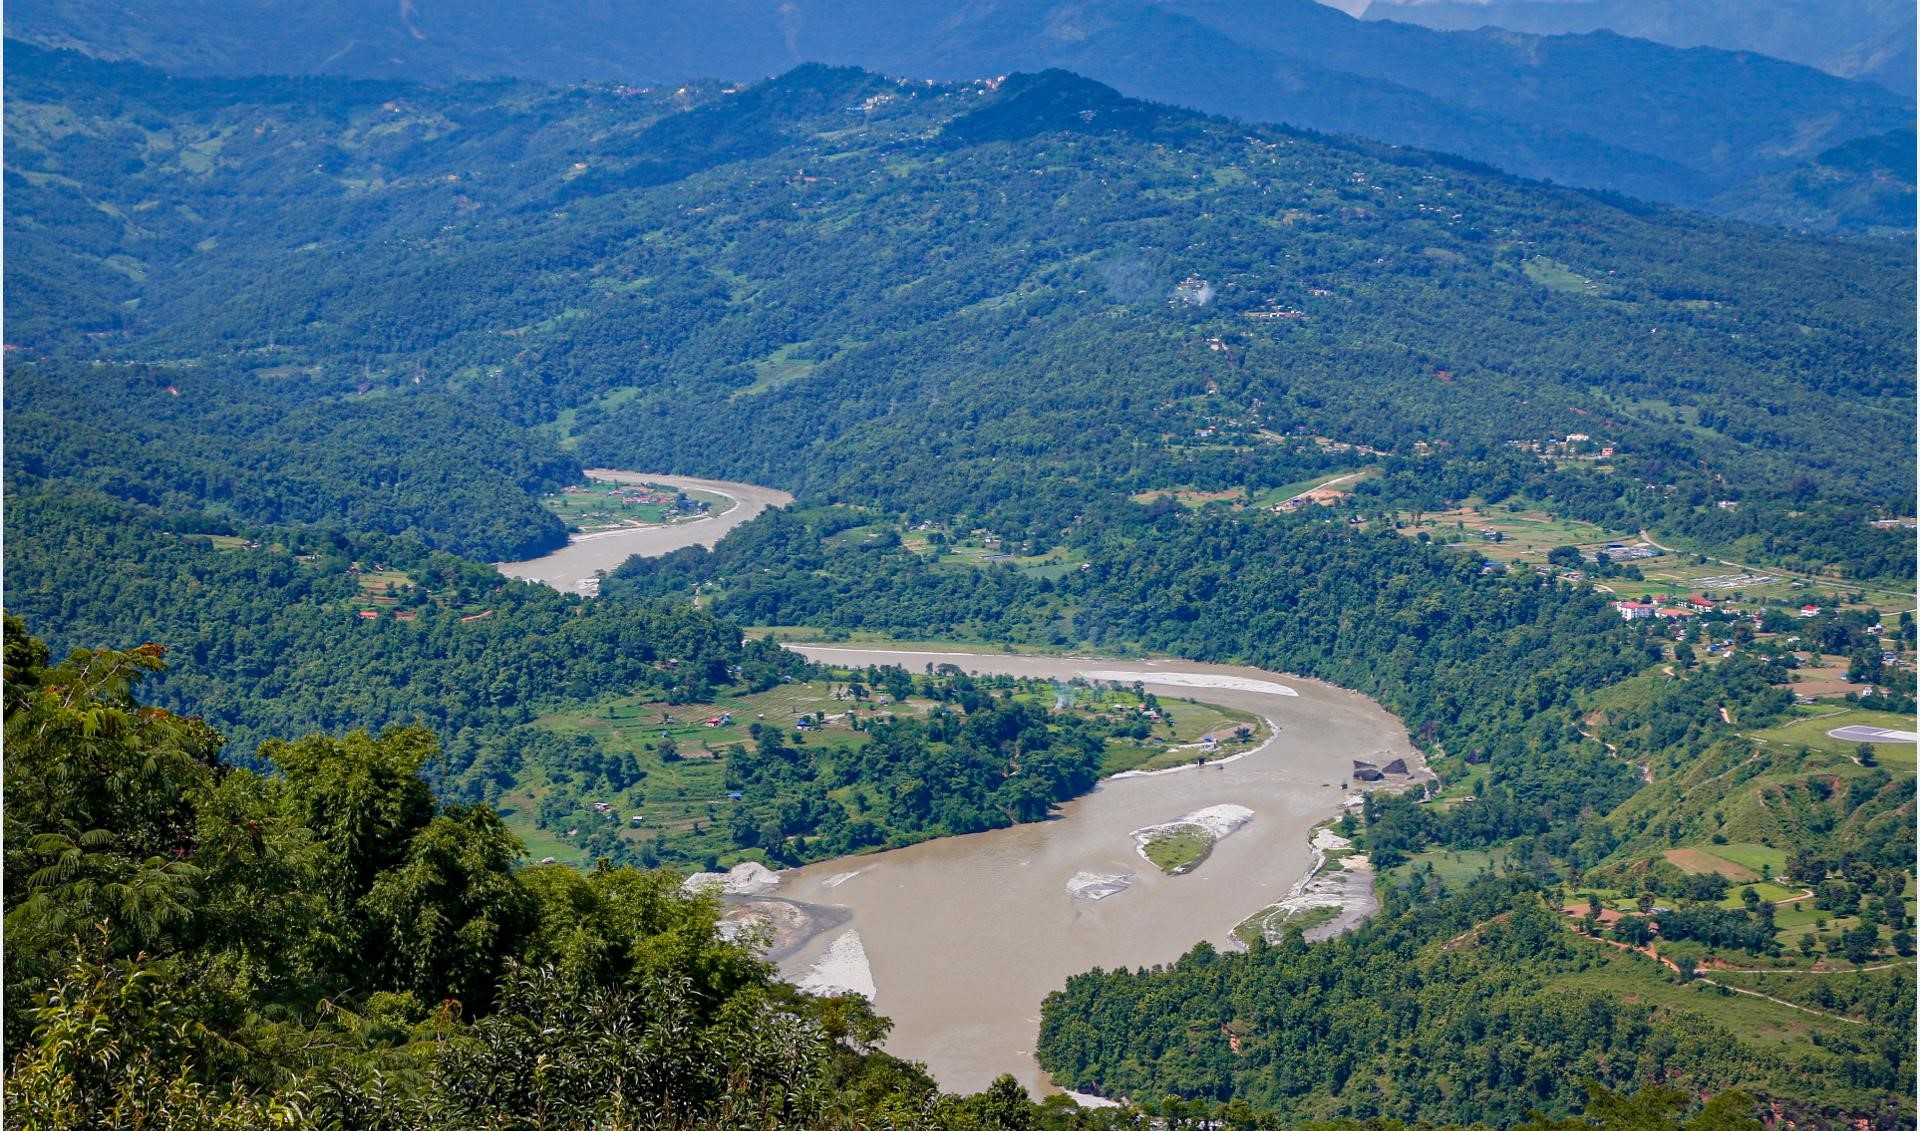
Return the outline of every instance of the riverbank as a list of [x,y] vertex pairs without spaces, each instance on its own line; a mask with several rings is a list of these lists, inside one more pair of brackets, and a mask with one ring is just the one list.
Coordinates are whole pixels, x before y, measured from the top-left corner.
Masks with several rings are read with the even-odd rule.
[[1368,857],[1354,851],[1352,841],[1333,832],[1331,825],[1316,826],[1309,841],[1314,859],[1308,871],[1284,897],[1246,918],[1234,931],[1235,940],[1246,946],[1258,938],[1277,944],[1289,930],[1299,930],[1308,942],[1331,938],[1353,929],[1380,909],[1374,886],[1376,875]]
[[[1266,740],[1251,751],[1201,767],[1105,778],[1091,792],[1060,806],[1056,818],[818,864],[784,873],[780,897],[851,912],[844,926],[829,928],[779,961],[785,978],[843,985],[855,980],[854,944],[837,942],[856,930],[880,1010],[896,1022],[887,1050],[926,1063],[945,1089],[976,1090],[1009,1071],[1036,1095],[1057,1092],[1033,1059],[1040,1001],[1076,972],[1172,962],[1201,941],[1231,948],[1233,930],[1253,907],[1270,906],[1303,889],[1302,876],[1320,876],[1308,834],[1341,813],[1355,759],[1420,762],[1400,724],[1365,696],[1306,679],[1255,669],[1164,659],[956,649],[789,644],[817,662],[840,666],[952,664],[970,672],[1070,681],[1079,678],[1142,684],[1160,697],[1180,696],[1249,713],[1266,725]],[[1204,867],[1174,877],[1142,863],[1132,833],[1226,805],[1252,814],[1231,836],[1213,841]]]
[[496,568],[508,576],[546,584],[565,593],[596,594],[601,574],[614,570],[632,556],[653,557],[694,546],[712,546],[734,529],[772,508],[790,505],[794,497],[783,491],[751,484],[612,469],[587,469],[588,477],[602,483],[654,484],[680,491],[716,496],[732,501],[723,511],[691,520],[655,525],[616,528],[572,536],[566,546],[542,557],[520,562],[496,563]]

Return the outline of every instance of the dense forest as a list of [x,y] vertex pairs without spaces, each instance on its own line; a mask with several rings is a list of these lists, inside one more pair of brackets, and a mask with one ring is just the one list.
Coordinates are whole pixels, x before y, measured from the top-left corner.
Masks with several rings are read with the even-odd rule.
[[[533,521],[517,547],[500,522],[509,480],[525,491],[571,471],[550,440],[590,463],[719,474],[891,509],[970,515],[1005,534],[1054,538],[1116,478],[1174,487],[1194,464],[1246,486],[1313,435],[1442,464],[1469,451],[1588,433],[1614,457],[1537,476],[1569,510],[1640,517],[1744,553],[1899,577],[1911,550],[1852,558],[1826,537],[1907,507],[1912,460],[1899,456],[1912,413],[1911,256],[1904,248],[1786,236],[1508,179],[1450,158],[1202,117],[1137,102],[1065,73],[931,88],[815,66],[745,89],[709,83],[652,92],[503,83],[442,89],[324,80],[178,80],[11,44],[9,342],[34,354],[236,375],[181,385],[175,408],[126,401],[137,434],[271,396],[290,430],[320,440],[302,412],[370,433],[442,414],[446,439],[485,440],[486,465],[455,491],[435,470],[472,453],[405,462],[336,455],[302,468],[241,449],[197,456],[200,478],[245,476],[246,498],[213,503],[307,522],[330,513],[489,554],[539,545],[552,532]],[[97,440],[78,424],[41,444],[47,476],[78,475]],[[8,407],[72,420],[56,386],[80,375],[53,367]],[[1716,503],[1730,498],[1765,531],[1726,525]],[[150,393],[153,370],[111,384]]]
[[[1282,1126],[1272,1112],[1196,1099],[1086,1112],[1056,1098],[1036,1106],[1009,1076],[975,1096],[942,1095],[922,1070],[876,1050],[890,1027],[857,996],[809,997],[778,982],[747,941],[722,938],[711,898],[685,892],[673,872],[516,866],[522,850],[488,807],[439,804],[419,776],[436,752],[432,733],[409,727],[271,744],[275,775],[219,765],[222,736],[201,721],[138,705],[137,685],[164,666],[157,649],[78,651],[59,663],[9,615],[5,643],[7,1010],[5,1099],[9,1125],[34,1128],[522,1128],[887,1127],[988,1131]],[[1695,1114],[1680,1094],[1650,1086],[1631,1098],[1595,1089],[1588,1120],[1527,1122],[1529,1130],[1757,1129],[1748,1097],[1728,1092]],[[1518,1110],[1532,1098],[1521,1082],[1493,1090],[1492,1108]]]
[[[1485,878],[1440,899],[1417,893],[1398,894],[1379,919],[1351,935],[1314,945],[1257,943],[1248,955],[1219,954],[1202,945],[1166,969],[1086,973],[1049,998],[1043,1017],[1041,1059],[1060,1079],[1133,1093],[1238,1098],[1294,1121],[1341,1114],[1518,1123],[1530,1109],[1564,1107],[1588,1086],[1659,1077],[1708,1093],[1743,1087],[1781,1096],[1815,1091],[1842,1110],[1892,1114],[1892,1102],[1915,1072],[1911,1026],[1895,1011],[1875,1028],[1836,1026],[1810,1058],[1757,1058],[1725,1028],[1596,989],[1578,988],[1581,974],[1612,962],[1610,949],[1566,931],[1535,890],[1518,880]],[[1912,972],[1901,970],[1894,994],[1912,998]]]
[[25,488],[52,477],[169,511],[195,511],[253,524],[318,523],[361,532],[412,535],[432,546],[481,560],[524,559],[558,547],[567,537],[560,521],[531,497],[580,480],[580,465],[542,436],[475,413],[444,393],[326,403],[299,374],[263,384],[256,375],[208,367],[186,372],[142,366],[89,367],[11,365],[5,400],[16,434],[6,469],[9,483]]

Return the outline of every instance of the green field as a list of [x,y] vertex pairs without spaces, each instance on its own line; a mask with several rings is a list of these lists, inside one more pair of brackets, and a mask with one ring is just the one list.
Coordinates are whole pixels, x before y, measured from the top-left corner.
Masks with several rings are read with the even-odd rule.
[[1722,1026],[1759,1055],[1775,1056],[1792,1052],[1796,1047],[1812,1051],[1814,1033],[1853,1028],[1844,1022],[1829,1020],[1759,998],[1716,989],[1700,983],[1680,984],[1672,971],[1652,960],[1596,941],[1590,943],[1594,965],[1587,969],[1554,976],[1551,984],[1570,990],[1596,991],[1653,1005],[1657,1015],[1694,1014]]
[[[733,501],[724,496],[700,491],[683,492],[688,497],[708,506],[702,513],[676,510],[672,499],[681,492],[671,488],[638,488],[632,484],[596,481],[542,498],[542,503],[565,523],[570,532],[590,532],[636,525],[656,525],[724,512],[732,507]],[[664,497],[648,501],[620,497],[634,495],[637,490]]]
[[1211,852],[1215,842],[1213,837],[1193,826],[1176,826],[1152,837],[1140,848],[1144,856],[1164,872],[1171,875],[1184,874],[1197,868]]
[[1566,264],[1545,256],[1534,256],[1523,262],[1523,270],[1528,278],[1546,288],[1562,293],[1604,298],[1611,290],[1591,279],[1578,273]]
[[[1480,506],[1470,501],[1455,509],[1416,516],[1405,512],[1400,517],[1402,532],[1412,537],[1424,531],[1437,542],[1463,545],[1490,560],[1511,563],[1545,564],[1547,553],[1560,545],[1591,549],[1611,541],[1634,542],[1638,537],[1527,506]],[[1492,542],[1482,537],[1481,530],[1497,531],[1502,540]]]
[[583,426],[582,416],[593,419],[612,409],[631,401],[641,393],[641,388],[629,386],[613,389],[585,406],[561,409],[551,423],[538,426],[538,430],[554,435],[563,449],[571,451],[579,445],[579,433]]
[[1430,865],[1434,875],[1450,888],[1461,887],[1482,872],[1500,870],[1510,863],[1505,849],[1474,850],[1470,849],[1457,850],[1436,848],[1414,855],[1403,863],[1382,873],[1383,880],[1397,886],[1404,886],[1416,875],[1425,875]]
[[[720,865],[760,857],[759,851],[741,851],[730,837],[725,765],[727,746],[752,743],[751,727],[758,722],[798,735],[811,748],[858,749],[867,739],[851,722],[894,714],[922,714],[933,707],[932,701],[892,702],[875,688],[858,700],[847,692],[853,673],[842,671],[821,679],[791,682],[756,694],[724,694],[707,704],[673,705],[651,697],[624,697],[552,712],[535,723],[563,739],[590,737],[602,752],[629,760],[642,779],[632,787],[578,800],[608,803],[611,811],[590,819],[618,825],[617,836],[635,847],[660,837],[681,857],[711,857]],[[1265,741],[1268,728],[1254,715],[1186,700],[1159,699],[1162,720],[1150,722],[1146,738],[1119,736],[1111,740],[1100,770],[1103,776],[1128,770],[1151,770],[1230,756]],[[538,827],[541,805],[561,784],[546,771],[529,767],[497,802],[505,822],[526,842],[531,859],[553,856],[558,862],[581,863],[585,856],[563,829]],[[1018,692],[1020,698],[1048,708],[1063,694],[1070,709],[1130,722],[1139,714],[1143,700],[1129,690],[1043,684]],[[1209,733],[1220,737],[1204,749],[1198,740]],[[1250,733],[1243,739],[1233,735],[1243,727]]]
[[[1831,737],[1827,732],[1844,726],[1857,725],[1912,732],[1915,721],[1912,717],[1865,709],[1840,709],[1818,706],[1796,707],[1797,719],[1750,733],[1750,737],[1759,741],[1797,747],[1804,746],[1812,750],[1851,759],[1860,743]],[[1916,763],[1916,745],[1904,742],[1872,743],[1879,765],[1895,771],[1914,772]]]
[[795,353],[810,343],[796,342],[782,346],[763,358],[752,363],[755,377],[753,383],[733,393],[732,400],[755,395],[803,380],[817,368],[819,361],[794,357]]

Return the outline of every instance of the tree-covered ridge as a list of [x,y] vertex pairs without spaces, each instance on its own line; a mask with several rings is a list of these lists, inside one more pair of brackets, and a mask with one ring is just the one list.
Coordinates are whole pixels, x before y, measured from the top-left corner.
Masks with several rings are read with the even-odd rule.
[[[1805,36],[1770,11],[1772,54],[1670,47],[1670,5],[1655,19],[1627,17],[1643,34],[1528,35],[1481,8],[1462,28],[1444,36],[1403,22],[1364,22],[1313,0],[1191,0],[1174,6],[1127,0],[1043,0],[1011,7],[957,8],[941,0],[848,1],[801,12],[753,2],[720,5],[677,0],[553,12],[492,0],[471,1],[458,10],[391,9],[363,0],[310,11],[264,14],[241,3],[155,2],[132,14],[98,0],[17,3],[7,32],[30,41],[195,75],[322,74],[444,83],[505,76],[557,83],[678,84],[715,75],[754,80],[811,61],[858,66],[914,80],[954,81],[1063,67],[1113,85],[1129,94],[1252,122],[1275,122],[1462,154],[1520,175],[1696,205],[1735,185],[1797,165],[1836,143],[1912,123],[1913,62],[1907,51],[1903,78],[1875,89],[1780,61],[1805,58],[1803,41],[1863,20],[1809,7],[1822,31]],[[1912,37],[1907,25],[1872,19],[1886,43],[1853,45],[1877,57],[1828,70],[1848,74]],[[1842,211],[1841,227],[1863,226],[1863,219]]]
[[[617,595],[590,601],[518,581],[401,538],[250,527],[251,538],[185,533],[181,516],[93,496],[25,493],[8,500],[9,609],[52,627],[62,648],[131,635],[161,650],[171,663],[148,684],[152,701],[205,718],[233,738],[227,761],[275,766],[299,749],[280,740],[306,731],[420,725],[449,736],[426,769],[444,800],[493,801],[535,775],[543,776],[560,814],[588,809],[581,797],[618,802],[618,812],[590,813],[593,855],[622,863],[712,864],[717,853],[795,863],[1046,818],[1052,807],[1093,787],[1113,739],[1132,724],[1088,711],[1055,711],[1053,689],[951,673],[918,675],[896,669],[868,676],[896,702],[924,705],[835,725],[836,743],[754,722],[750,740],[701,754],[715,763],[708,825],[718,838],[626,828],[634,792],[653,760],[585,734],[556,734],[544,716],[626,695],[682,704],[710,704],[718,694],[762,691],[811,672],[800,657],[686,605]],[[390,594],[363,581],[374,568],[406,579]]]
[[[8,497],[8,608],[42,626],[58,647],[93,646],[104,640],[133,638],[165,647],[173,669],[151,689],[157,703],[203,716],[229,734],[243,760],[262,741],[311,731],[421,724],[448,735],[449,762],[435,771],[454,775],[491,747],[532,742],[520,729],[546,705],[650,687],[688,702],[705,700],[716,685],[765,686],[802,666],[797,657],[770,644],[744,641],[737,627],[684,605],[569,597],[395,536],[253,527],[219,545],[197,529],[229,530],[219,522],[86,494],[31,491]],[[377,565],[408,579],[390,595],[361,582]]]
[[[1813,1108],[1896,1119],[1914,1058],[1911,1028],[1897,1009],[1866,1027],[1831,1020],[1819,1025],[1820,1041],[1762,1054],[1701,1012],[1622,997],[1583,977],[1629,962],[1603,943],[1574,936],[1526,883],[1484,877],[1462,891],[1439,900],[1397,892],[1379,919],[1348,936],[1306,947],[1295,934],[1279,946],[1256,942],[1248,955],[1221,955],[1203,944],[1166,969],[1099,971],[1077,976],[1045,1003],[1040,1050],[1041,1062],[1065,1082],[1137,1094],[1240,1099],[1290,1121],[1341,1116],[1518,1122],[1531,1110],[1570,1107],[1589,1085],[1656,1079],[1702,1094],[1741,1088],[1796,1103],[1818,1096]],[[1912,972],[1900,970],[1887,987],[1911,1009]]]
[[702,84],[656,93],[498,84],[453,90],[282,80],[179,81],[15,47],[17,95],[10,109],[14,307],[9,340],[48,351],[232,363],[315,372],[315,392],[446,392],[527,426],[553,420],[588,462],[728,474],[892,509],[951,510],[961,498],[1011,532],[1053,534],[1113,477],[1222,453],[1227,468],[1262,465],[1274,436],[1320,435],[1404,454],[1590,434],[1618,449],[1612,476],[1569,472],[1568,496],[1640,511],[1656,497],[1695,519],[1721,498],[1902,508],[1910,467],[1873,453],[1900,450],[1911,411],[1911,278],[1903,248],[1791,238],[1509,180],[1443,158],[1219,121],[1126,100],[1066,74],[934,88],[814,67],[743,90]]
[[188,370],[125,366],[73,367],[56,363],[11,365],[6,397],[15,439],[5,470],[10,491],[53,479],[173,511],[194,511],[256,525],[317,524],[370,533],[410,535],[437,548],[484,560],[520,560],[559,547],[567,537],[560,520],[529,498],[578,481],[582,469],[545,437],[514,426],[447,394],[337,396],[294,373],[265,381],[218,366]]

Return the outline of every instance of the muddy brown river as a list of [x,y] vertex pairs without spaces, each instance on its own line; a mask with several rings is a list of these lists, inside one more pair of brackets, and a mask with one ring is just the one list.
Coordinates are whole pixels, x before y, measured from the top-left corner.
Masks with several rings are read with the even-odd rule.
[[565,547],[539,558],[513,563],[498,563],[496,568],[511,577],[540,582],[567,593],[592,592],[584,583],[594,580],[601,571],[611,571],[633,556],[653,557],[691,546],[711,546],[736,527],[750,521],[769,508],[791,504],[792,496],[776,489],[741,483],[608,469],[588,469],[589,479],[604,482],[657,484],[685,491],[699,491],[730,498],[734,505],[718,515],[685,522],[611,530],[575,536]]
[[[977,1091],[1007,1071],[1036,1093],[1054,1091],[1033,1059],[1041,1000],[1072,974],[1090,969],[1170,963],[1202,938],[1228,947],[1231,929],[1246,916],[1285,895],[1310,867],[1309,830],[1339,812],[1352,760],[1382,754],[1418,762],[1400,722],[1363,696],[1314,681],[1252,669],[1167,660],[1127,660],[790,645],[812,659],[838,665],[900,664],[913,671],[948,662],[971,672],[1052,678],[1137,679],[1159,696],[1192,698],[1254,712],[1276,731],[1266,746],[1228,763],[1106,780],[1092,793],[1062,806],[1056,820],[935,841],[881,854],[837,859],[785,873],[777,896],[846,910],[847,918],[781,960],[782,973],[804,985],[871,989],[875,1008],[895,1021],[887,1051],[926,1063],[946,1090]],[[1138,855],[1129,833],[1213,806],[1244,806],[1254,815],[1190,875],[1166,876]],[[1111,886],[1115,876],[1129,885],[1097,900],[1085,895]]]
[[[1256,751],[1211,765],[1109,779],[1048,821],[927,843],[891,852],[832,860],[785,873],[770,899],[795,901],[780,918],[824,927],[780,957],[782,974],[808,989],[864,991],[895,1024],[887,1051],[925,1063],[946,1090],[976,1092],[1007,1071],[1037,1094],[1055,1091],[1033,1059],[1041,1000],[1071,975],[1091,969],[1169,963],[1202,939],[1230,947],[1232,928],[1251,913],[1287,895],[1310,867],[1309,831],[1340,812],[1353,758],[1421,765],[1400,723],[1366,697],[1307,679],[1245,668],[1178,661],[948,652],[901,648],[788,645],[821,662],[852,666],[953,664],[975,673],[1142,683],[1160,696],[1190,698],[1246,710],[1267,719],[1273,737]],[[633,472],[594,470],[595,479],[656,483],[728,496],[736,505],[710,520],[584,536],[542,559],[500,565],[503,572],[570,591],[635,554],[650,556],[712,542],[768,508],[793,501],[783,492],[753,485]],[[1252,815],[1188,875],[1166,876],[1136,852],[1132,831],[1213,808]]]

